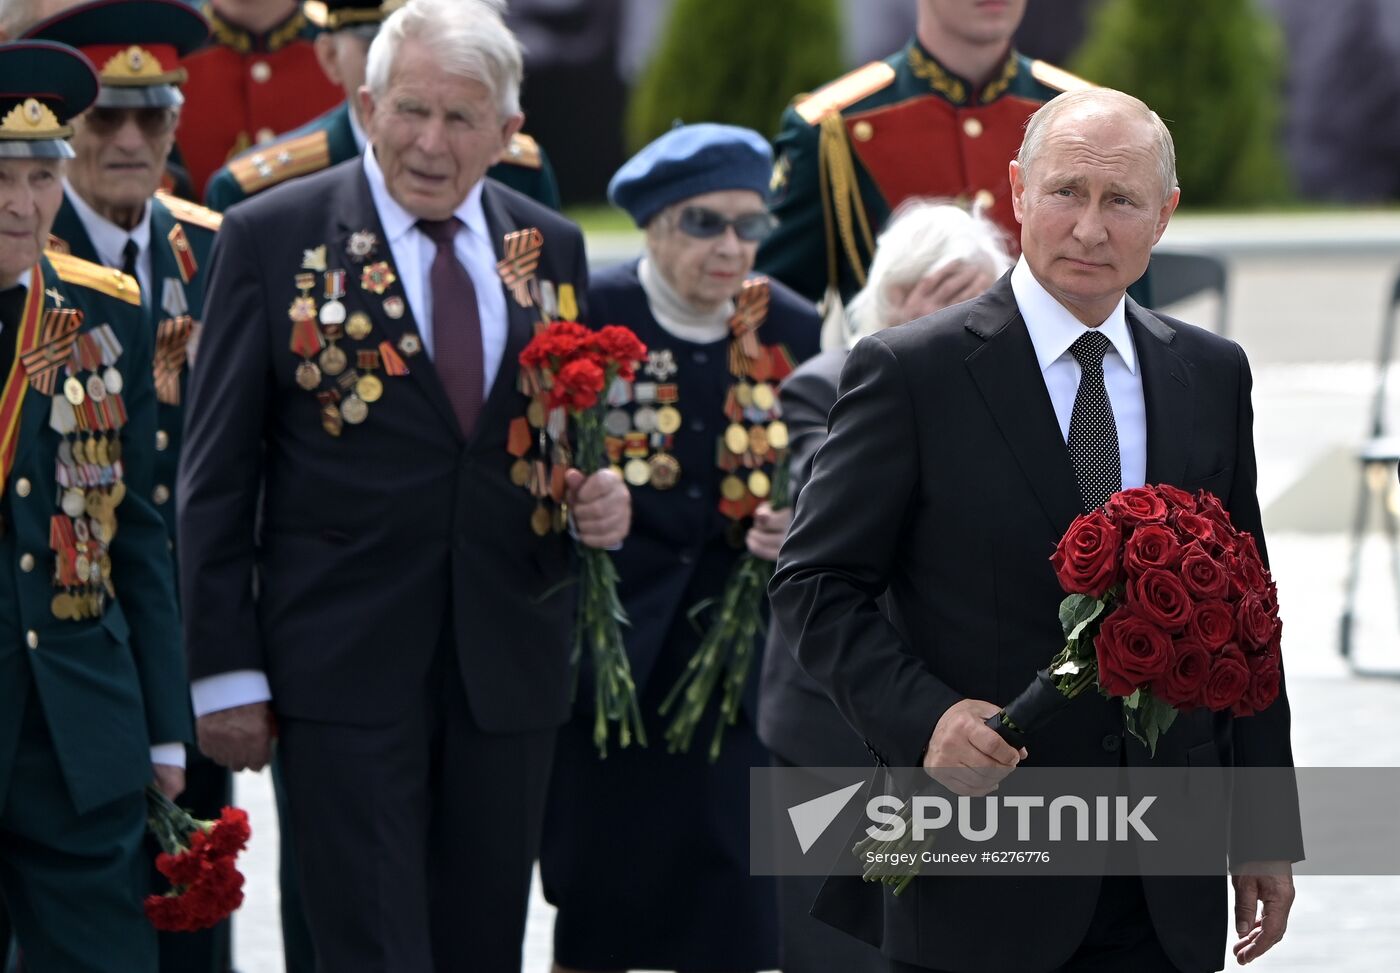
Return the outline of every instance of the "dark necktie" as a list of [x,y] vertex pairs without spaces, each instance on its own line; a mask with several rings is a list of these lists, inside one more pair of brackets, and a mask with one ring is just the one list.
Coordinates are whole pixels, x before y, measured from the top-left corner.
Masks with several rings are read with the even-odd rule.
[[416,226],[435,243],[437,250],[430,270],[429,281],[432,298],[433,363],[442,381],[464,436],[470,438],[482,407],[484,394],[484,370],[481,325],[475,288],[467,270],[456,258],[453,242],[462,222],[454,217],[440,221],[419,220]]
[[1080,336],[1069,349],[1081,367],[1081,376],[1073,408],[1067,445],[1085,509],[1091,511],[1103,505],[1110,495],[1121,489],[1121,464],[1115,419],[1104,381],[1103,358],[1111,343],[1106,336],[1094,329]]
[[140,251],[139,245],[134,240],[129,238],[123,249],[122,272],[134,278],[138,278],[137,269],[137,262]]

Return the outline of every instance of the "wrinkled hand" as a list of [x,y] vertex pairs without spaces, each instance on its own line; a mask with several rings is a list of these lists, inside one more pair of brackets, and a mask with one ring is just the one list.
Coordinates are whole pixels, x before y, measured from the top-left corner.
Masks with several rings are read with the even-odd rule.
[[930,776],[958,795],[980,797],[992,793],[1028,754],[1025,748],[1015,749],[1004,741],[998,733],[986,726],[984,721],[1001,710],[997,705],[977,699],[964,699],[950,707],[939,720],[933,732],[923,763]]
[[992,275],[980,267],[955,259],[937,270],[922,277],[908,293],[900,309],[898,320],[902,322],[911,321],[957,303],[977,297],[994,283]]
[[759,505],[755,512],[753,524],[746,534],[746,544],[748,551],[756,557],[768,561],[777,561],[780,548],[792,519],[792,511],[791,507],[775,510],[765,501]]
[[[1250,862],[1240,866],[1232,879],[1235,892],[1235,923],[1238,940],[1232,948],[1237,962],[1243,966],[1261,956],[1282,939],[1286,929],[1288,916],[1296,894],[1289,862]],[[1257,915],[1262,905],[1262,916]]]
[[153,781],[158,790],[166,797],[173,801],[182,793],[186,785],[185,770],[177,766],[157,763],[152,765],[153,769]]
[[200,750],[213,761],[233,771],[248,769],[260,770],[270,762],[274,722],[269,703],[259,702],[217,711],[201,716],[197,721],[197,734]]
[[586,477],[578,469],[569,469],[566,474],[566,497],[571,509],[575,532],[580,542],[589,547],[607,549],[615,547],[622,543],[630,530],[631,508],[630,494],[622,480],[612,470],[604,469]]

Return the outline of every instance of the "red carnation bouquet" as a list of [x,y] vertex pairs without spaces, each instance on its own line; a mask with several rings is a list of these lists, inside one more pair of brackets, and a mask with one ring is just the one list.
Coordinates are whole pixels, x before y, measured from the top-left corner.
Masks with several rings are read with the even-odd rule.
[[[556,321],[541,328],[519,356],[524,386],[542,398],[550,417],[545,427],[567,448],[569,424],[574,434],[572,462],[583,474],[592,474],[608,464],[603,419],[607,404],[605,393],[618,382],[631,382],[648,351],[631,330],[621,326],[607,326],[595,332],[576,322]],[[577,544],[581,570],[579,602],[574,629],[572,661],[576,672],[586,643],[589,649],[595,693],[594,743],[605,757],[610,723],[617,724],[619,743],[626,748],[634,738],[642,745],[647,744],[622,633],[627,617],[616,591],[618,576],[609,552]],[[561,422],[565,414],[571,423]]]
[[167,893],[147,896],[144,905],[149,921],[160,931],[187,932],[210,928],[226,918],[242,904],[244,878],[236,866],[237,855],[245,848],[251,833],[247,815],[242,809],[225,807],[218,820],[208,821],[195,818],[172,802],[153,786],[147,786],[148,827],[163,849],[156,859],[156,868],[173,886]]

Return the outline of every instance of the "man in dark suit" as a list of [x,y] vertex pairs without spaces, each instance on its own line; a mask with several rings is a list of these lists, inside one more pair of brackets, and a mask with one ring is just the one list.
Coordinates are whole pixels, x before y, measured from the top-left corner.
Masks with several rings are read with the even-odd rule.
[[[1124,295],[1143,270],[1178,201],[1170,133],[1144,104],[1119,92],[1096,90],[1061,95],[1033,117],[1009,181],[1023,248],[1022,262],[982,297],[861,341],[847,361],[829,435],[800,499],[772,587],[775,616],[800,658],[882,764],[926,767],[960,793],[982,793],[1017,766],[1138,766],[1154,760],[1124,731],[1120,705],[1088,693],[1018,751],[982,723],[1017,694],[1062,644],[1056,610],[1062,595],[1047,559],[1074,516],[1103,502],[1105,489],[1163,482],[1213,492],[1263,547],[1255,478],[1249,367],[1238,345],[1143,309]],[[935,877],[917,880],[916,893],[890,897],[856,879],[830,881],[815,914],[879,941],[897,970],[1219,970],[1224,956],[1225,882],[1213,877],[1090,877],[1017,879]],[[1157,749],[1156,765],[1291,766],[1288,697],[1281,691],[1277,703],[1257,716],[1236,720],[1200,710],[1180,715]],[[1294,892],[1288,863],[1301,857],[1301,840],[1269,845],[1236,832],[1229,852],[1236,893],[1237,956],[1253,960],[1281,938]],[[1012,901],[1017,935],[1005,934]]]
[[[259,196],[227,215],[216,248],[205,323],[191,384],[187,444],[181,468],[181,577],[201,748],[227,767],[262,767],[276,729],[304,902],[320,969],[338,972],[517,969],[555,731],[570,712],[570,541],[534,515],[537,501],[511,481],[507,433],[529,404],[518,388],[517,358],[547,306],[575,318],[587,276],[582,237],[575,225],[483,176],[518,126],[519,45],[489,4],[412,0],[386,21],[370,51],[364,107],[371,143],[364,157]],[[620,477],[569,470],[566,487],[573,530],[585,545],[611,547],[625,536],[630,505]],[[484,76],[453,73],[443,65],[478,65]]]

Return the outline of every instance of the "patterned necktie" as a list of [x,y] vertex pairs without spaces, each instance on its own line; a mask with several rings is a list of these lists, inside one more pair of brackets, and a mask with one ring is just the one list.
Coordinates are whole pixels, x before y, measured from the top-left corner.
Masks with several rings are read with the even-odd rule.
[[134,278],[137,278],[137,262],[140,251],[139,245],[134,240],[129,238],[123,249],[123,255],[122,272]]
[[1103,358],[1111,343],[1107,337],[1096,330],[1090,330],[1078,338],[1069,349],[1081,367],[1081,376],[1073,408],[1067,444],[1085,510],[1091,511],[1103,505],[1110,495],[1121,489],[1121,465],[1115,419],[1104,381]]
[[435,243],[437,250],[430,271],[429,280],[432,298],[433,363],[442,381],[464,436],[470,439],[482,408],[484,395],[484,367],[480,318],[475,287],[466,269],[456,257],[454,243],[456,234],[463,224],[455,217],[440,221],[419,220],[416,226]]

